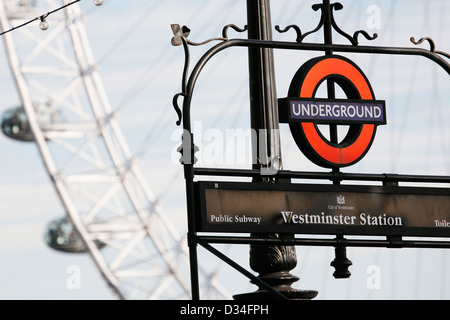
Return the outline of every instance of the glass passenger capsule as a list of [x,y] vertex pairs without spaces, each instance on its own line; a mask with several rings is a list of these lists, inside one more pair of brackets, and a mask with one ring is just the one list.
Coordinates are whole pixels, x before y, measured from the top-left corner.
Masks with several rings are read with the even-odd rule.
[[[48,246],[55,250],[64,252],[73,253],[82,253],[87,252],[86,246],[76,230],[74,226],[67,217],[57,219],[53,220],[47,225],[47,229],[44,238]],[[106,245],[102,242],[97,240],[95,243],[99,249],[103,248]]]
[[27,142],[35,141],[30,127],[28,121],[26,114],[22,107],[17,107],[6,110],[1,117],[1,125],[2,131],[6,136],[15,140],[24,141],[29,141]]

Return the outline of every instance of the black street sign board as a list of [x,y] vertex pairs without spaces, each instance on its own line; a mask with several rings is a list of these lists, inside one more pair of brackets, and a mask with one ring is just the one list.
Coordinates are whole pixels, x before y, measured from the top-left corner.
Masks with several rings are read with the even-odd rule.
[[335,234],[358,235],[450,237],[450,189],[446,188],[379,186],[367,186],[273,183],[218,182],[209,181],[200,181],[195,183],[196,189],[196,207],[201,216],[197,231],[212,232],[250,233],[257,232],[303,234]]

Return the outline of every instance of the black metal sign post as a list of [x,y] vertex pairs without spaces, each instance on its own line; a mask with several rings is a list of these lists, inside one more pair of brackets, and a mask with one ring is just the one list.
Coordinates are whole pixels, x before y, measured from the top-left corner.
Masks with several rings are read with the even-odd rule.
[[[172,45],[184,45],[185,59],[181,92],[174,96],[173,105],[179,117],[177,125],[183,124],[182,144],[179,149],[185,174],[188,222],[188,241],[190,257],[192,299],[200,299],[197,253],[197,246],[200,245],[246,276],[259,288],[257,292],[235,295],[236,299],[258,298],[309,299],[317,295],[316,291],[293,289],[290,285],[299,279],[288,272],[296,266],[295,245],[335,246],[336,259],[332,263],[336,270],[334,275],[337,279],[351,276],[348,268],[352,263],[346,258],[346,247],[433,248],[450,248],[450,240],[405,240],[403,236],[450,237],[450,188],[407,188],[398,186],[400,182],[450,184],[450,176],[344,173],[338,168],[352,165],[361,159],[369,149],[374,138],[377,125],[386,124],[385,101],[376,100],[368,79],[353,62],[333,53],[340,52],[368,54],[409,55],[424,57],[435,62],[450,75],[449,54],[436,50],[432,38],[410,39],[416,45],[428,41],[430,49],[394,47],[361,46],[358,39],[361,34],[368,40],[376,39],[360,29],[351,36],[337,26],[333,13],[344,8],[341,4],[325,0],[312,6],[313,10],[322,12],[319,24],[314,30],[304,33],[294,24],[285,28],[275,27],[278,32],[296,31],[296,42],[272,41],[269,0],[247,0],[248,26],[242,29],[232,24],[223,27],[222,36],[198,43],[188,40],[189,28],[172,25],[173,34]],[[257,132],[251,169],[237,169],[199,168],[194,166],[196,148],[191,128],[190,110],[194,87],[203,67],[213,56],[230,47],[247,47],[249,58],[251,128]],[[300,67],[293,80],[287,98],[276,99],[272,49],[319,51],[326,55],[312,59]],[[325,168],[331,168],[330,172],[289,171],[282,168],[280,141],[278,123],[288,123],[298,146],[311,161]],[[250,264],[253,270],[259,273],[258,277],[214,248],[212,243],[250,244]],[[189,74],[190,46],[202,45],[212,41],[220,41],[202,56]],[[249,177],[254,180],[251,184],[225,183],[218,181],[196,182],[194,178],[201,175],[220,177]],[[323,28],[324,44],[304,43],[303,39]],[[330,180],[331,185],[306,185],[289,183],[293,179]],[[343,181],[376,181],[383,184],[374,188],[339,184]],[[313,96],[319,84],[326,79],[328,99],[317,99]],[[386,240],[362,239],[345,239],[345,234],[386,236]],[[317,132],[317,122],[330,125],[330,141]],[[333,45],[332,36],[333,30],[349,41],[352,45]],[[295,238],[294,234],[334,234],[336,238]],[[348,134],[338,143],[337,124],[349,124]],[[240,33],[248,30],[248,39],[228,39],[229,28]],[[242,236],[202,235],[202,232],[252,233],[250,237]],[[342,88],[348,99],[335,99],[335,85]],[[183,99],[182,109],[178,104],[179,98]],[[275,261],[272,256],[281,257]],[[421,211],[418,219],[417,209]]]
[[[251,128],[256,134],[251,137],[256,139],[252,141],[253,149],[253,168],[262,172],[261,176],[253,178],[253,182],[274,183],[280,182],[273,174],[282,168],[282,163],[279,132],[278,107],[275,80],[273,49],[269,48],[250,47],[248,51],[249,61],[250,108]],[[250,265],[253,270],[259,273],[259,278],[290,299],[308,299],[317,296],[317,291],[295,290],[290,285],[300,279],[288,272],[298,264],[294,246],[282,245],[251,244],[250,249]],[[272,41],[272,34],[270,0],[247,0],[248,39]],[[235,300],[252,299],[266,299],[271,296],[269,292],[260,287],[257,292],[235,295]],[[279,234],[269,233],[265,234],[252,235],[266,238],[279,238]]]

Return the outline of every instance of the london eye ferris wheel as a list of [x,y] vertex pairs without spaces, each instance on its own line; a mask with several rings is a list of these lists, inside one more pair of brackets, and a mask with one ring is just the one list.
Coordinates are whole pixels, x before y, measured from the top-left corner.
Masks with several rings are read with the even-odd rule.
[[[2,132],[12,139],[35,142],[58,196],[67,214],[63,218],[50,222],[46,236],[47,243],[54,249],[67,252],[88,252],[107,283],[120,299],[182,299],[190,296],[188,267],[184,268],[188,258],[185,244],[170,221],[166,217],[136,164],[136,159],[129,149],[101,81],[83,24],[82,13],[78,4],[65,0],[24,1],[20,0],[0,0],[0,23],[3,31],[9,30],[58,7],[65,7],[51,16],[51,28],[48,28],[47,21],[41,16],[40,27],[47,32],[31,28],[20,28],[3,36],[7,57],[20,100],[20,105],[5,111],[2,116]],[[205,290],[213,297],[228,297],[228,293],[211,273],[205,272]],[[103,1],[94,1],[97,6]]]
[[[2,131],[8,137],[35,145],[43,162],[43,167],[65,212],[63,217],[50,222],[46,236],[47,243],[54,249],[67,252],[86,252],[92,259],[103,278],[115,294],[121,299],[173,299],[186,298],[190,295],[187,245],[163,210],[160,200],[138,166],[138,156],[130,150],[130,141],[119,124],[118,113],[105,80],[100,78],[97,51],[92,54],[83,19],[84,13],[76,3],[48,16],[49,28],[45,31],[39,30],[40,21],[1,36],[19,101],[1,114]],[[366,169],[384,167],[387,172],[396,170],[404,162],[415,170],[422,167],[431,172],[449,171],[448,127],[444,120],[449,113],[439,105],[445,103],[448,83],[439,81],[441,74],[437,71],[427,73],[422,63],[418,68],[404,67],[410,60],[381,59],[371,55],[369,62],[361,59],[360,63],[377,84],[377,94],[390,102],[390,121],[400,121],[399,125],[386,126],[375,147],[386,156],[369,158],[360,165]],[[382,253],[378,250],[364,252],[354,248],[360,255],[354,260],[355,268],[363,267],[362,272],[355,272],[345,292],[347,297],[361,298],[361,286],[368,297],[419,295],[417,288],[434,285],[435,294],[448,295],[449,281],[446,271],[448,252],[411,250],[393,250]],[[382,29],[379,42],[397,44],[403,41],[410,46],[409,37],[428,35],[434,30],[440,47],[447,45],[442,31],[448,23],[444,18],[449,9],[446,1],[411,1],[411,17],[417,8],[415,30],[402,33],[398,29],[407,15],[402,13],[399,2],[347,1],[353,4],[338,18],[351,24],[353,13],[359,27],[369,16],[365,10],[374,6],[382,10]],[[0,0],[0,31],[6,31],[56,8],[70,4],[71,0]],[[331,284],[329,268],[330,255],[318,248],[303,248],[300,267],[303,279],[305,273],[323,276],[319,292],[325,296],[336,289],[342,294],[340,285]],[[421,135],[417,141],[426,153],[420,157],[407,141],[407,130],[416,119],[415,110],[426,112],[418,103],[429,96],[421,92],[429,89],[434,91],[433,101],[437,111],[421,118],[430,128],[425,134],[413,131],[413,136]],[[286,1],[289,5],[276,4],[274,21],[296,22],[304,9],[318,1]],[[203,297],[230,298],[213,270],[205,269],[200,272]],[[249,79],[243,79],[238,92],[224,99],[230,106],[214,110],[218,116],[211,123],[216,124],[235,111],[238,98],[249,99],[245,88]],[[212,1],[206,1],[191,10],[197,17],[205,2],[222,16],[226,15],[224,8],[230,7],[243,12],[242,0],[221,3],[222,13]],[[382,289],[366,289],[366,281],[373,266],[383,271]],[[192,39],[204,39],[197,33],[210,29],[215,36],[224,24],[241,19],[234,17],[226,21],[214,21],[218,26],[192,28]],[[292,66],[311,56],[307,54],[301,59],[290,55],[277,65],[277,71],[285,67],[290,73]],[[296,147],[284,149],[284,161],[291,167],[298,158]],[[175,118],[168,94],[167,101],[170,125],[174,125]],[[407,269],[402,261],[405,257],[416,260]],[[163,51],[158,58],[165,61],[171,57]],[[213,83],[218,74],[204,76]],[[280,78],[279,92],[283,92],[284,79]],[[168,45],[172,35],[166,23]],[[176,59],[181,61],[180,50],[174,50]],[[439,150],[441,158],[433,157],[435,149]],[[234,122],[241,115],[237,112],[231,117]],[[181,64],[176,71],[176,81],[180,76]],[[186,23],[173,18],[169,23]],[[162,173],[149,173],[159,179]],[[162,1],[153,1],[153,6],[161,5]],[[426,86],[419,84],[430,78]],[[94,2],[84,1],[94,8]],[[315,15],[311,26],[318,21]],[[196,22],[188,20],[189,27]],[[325,253],[317,260],[319,252]],[[306,267],[303,258],[309,260]]]

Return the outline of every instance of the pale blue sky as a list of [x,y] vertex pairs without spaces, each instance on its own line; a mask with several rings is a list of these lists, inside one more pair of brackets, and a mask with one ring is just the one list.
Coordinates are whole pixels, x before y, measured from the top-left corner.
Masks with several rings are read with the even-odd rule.
[[[83,0],[80,5],[86,16],[85,24],[94,55],[98,59],[103,83],[113,107],[120,107],[119,121],[132,151],[141,151],[140,164],[150,187],[157,196],[163,193],[163,211],[179,220],[180,233],[185,232],[185,203],[182,167],[173,160],[178,141],[176,114],[171,105],[173,95],[180,91],[184,54],[181,47],[171,47],[171,23],[186,25],[192,30],[189,39],[198,42],[221,35],[222,27],[231,23],[241,26],[245,25],[245,0],[211,1],[193,1],[105,0],[103,6],[95,7],[90,0]],[[0,299],[109,299],[114,298],[88,255],[63,255],[48,248],[42,239],[46,224],[64,213],[36,148],[33,144],[13,141],[0,134],[2,153],[0,169],[0,291]],[[373,147],[362,162],[344,171],[350,172],[436,174],[450,176],[450,141],[449,76],[424,58],[350,55],[370,79],[377,98],[386,100],[388,124],[379,128]],[[348,249],[349,259],[353,261],[350,280],[334,280],[329,264],[334,258],[333,248],[298,247],[299,265],[293,272],[302,279],[294,287],[320,291],[317,299],[417,299],[450,299],[450,276],[446,273],[450,260],[450,251],[410,249]],[[450,4],[444,0],[363,0],[343,0],[344,9],[335,14],[338,25],[350,34],[360,29],[379,33],[378,39],[369,42],[361,38],[361,44],[413,47],[408,38],[430,36],[436,41],[436,49],[449,52]],[[193,102],[193,120],[201,122],[201,133],[211,129],[249,128],[246,53],[244,49],[232,49],[214,58],[199,79]],[[310,8],[316,1],[272,0],[272,25],[298,24],[304,32],[314,29],[320,16]],[[278,97],[285,96],[292,76],[304,61],[319,54],[275,51],[275,63]],[[1,112],[18,105],[18,98],[5,57],[3,43],[0,43],[0,80]],[[282,151],[285,168],[293,170],[323,170],[309,163],[296,147],[287,129],[282,127]],[[228,268],[226,279],[237,286],[228,289],[234,294],[255,289],[247,279]],[[79,266],[81,271],[81,290],[72,290],[66,287],[68,267]],[[381,273],[381,288],[371,290],[366,286],[371,266],[378,266]],[[247,267],[248,249],[240,246],[234,254]],[[208,47],[191,47],[192,65]],[[380,9],[380,28],[372,28],[373,7]],[[295,36],[292,32],[281,35],[274,31],[274,39],[294,41]],[[321,33],[307,38],[308,42],[322,42]],[[198,143],[205,149],[211,142],[205,136]],[[345,43],[345,39],[335,35],[336,42]],[[230,31],[230,37],[246,36]],[[249,164],[237,163],[240,168]],[[32,24],[26,28],[38,28]]]

